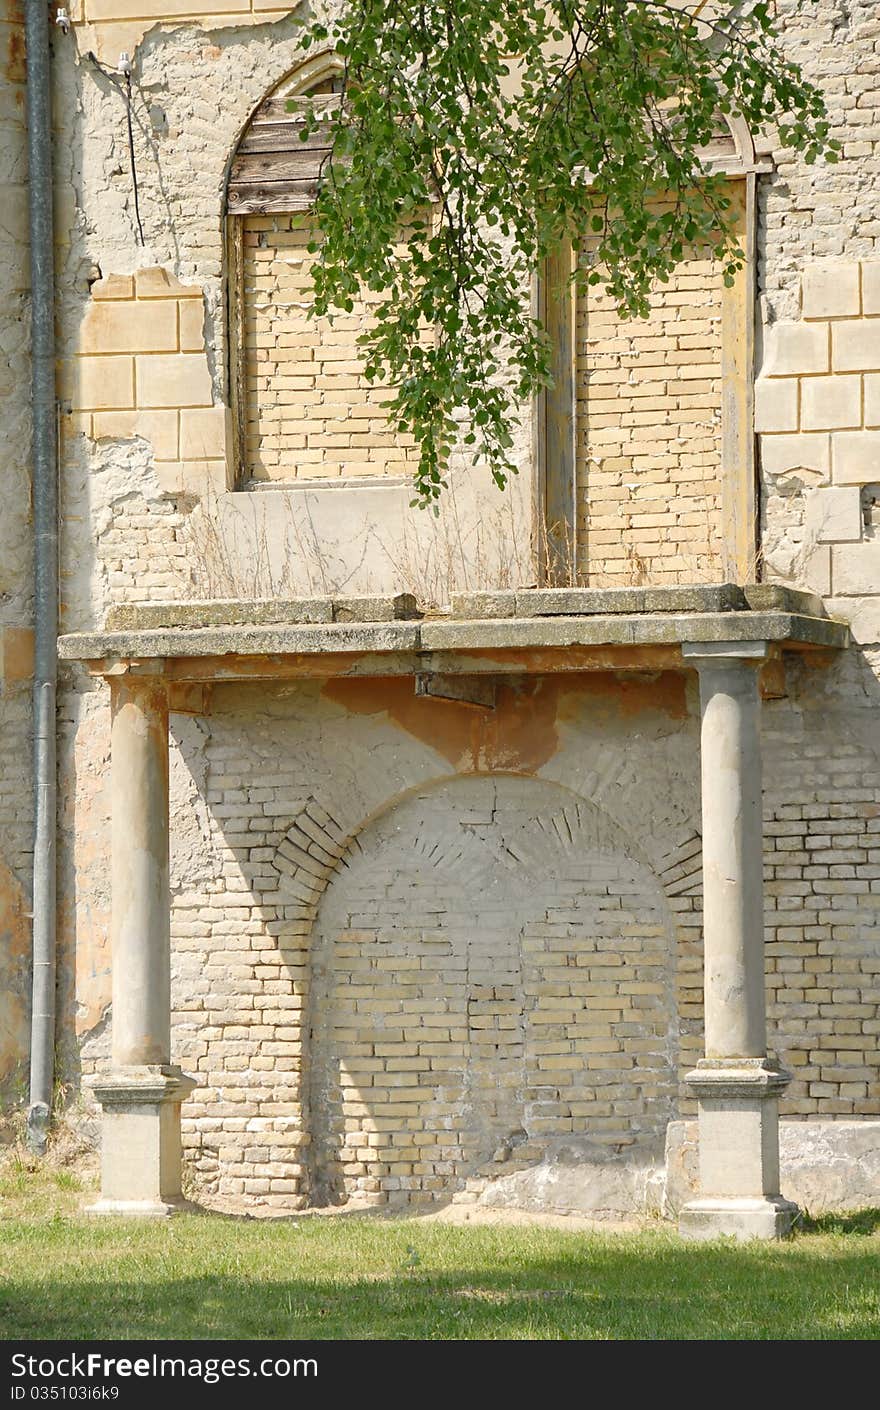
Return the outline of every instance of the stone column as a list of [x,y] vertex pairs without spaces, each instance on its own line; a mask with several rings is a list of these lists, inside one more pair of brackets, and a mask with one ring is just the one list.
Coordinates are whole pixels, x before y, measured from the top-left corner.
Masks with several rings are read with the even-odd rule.
[[181,1204],[180,1103],[195,1084],[170,1062],[170,956],[168,708],[165,684],[157,678],[128,675],[111,677],[112,917],[112,1070],[92,1086],[103,1109],[101,1197],[92,1212],[166,1214]]
[[700,1197],[681,1210],[680,1231],[696,1239],[726,1234],[741,1238],[782,1236],[789,1231],[797,1207],[780,1197],[779,1183],[778,1096],[790,1079],[766,1050],[765,989],[763,942],[763,860],[759,669],[767,654],[766,642],[684,644],[683,655],[699,672],[701,703],[701,742],[705,1021],[705,1056],[686,1077],[699,1098],[699,1147]]

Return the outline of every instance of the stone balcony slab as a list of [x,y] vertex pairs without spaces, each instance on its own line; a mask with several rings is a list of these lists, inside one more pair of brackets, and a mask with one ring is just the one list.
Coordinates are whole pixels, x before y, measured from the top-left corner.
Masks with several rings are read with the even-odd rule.
[[553,671],[687,669],[682,646],[715,642],[768,642],[771,653],[839,650],[851,643],[847,626],[828,617],[819,597],[770,585],[729,585],[655,589],[556,589],[467,594],[454,597],[451,611],[420,616],[415,600],[407,594],[381,598],[330,597],[289,602],[184,602],[116,607],[105,630],[61,636],[58,656],[65,661],[85,661],[96,674],[116,674],[129,668],[178,680],[269,679],[310,675],[402,675],[435,672],[482,674]]

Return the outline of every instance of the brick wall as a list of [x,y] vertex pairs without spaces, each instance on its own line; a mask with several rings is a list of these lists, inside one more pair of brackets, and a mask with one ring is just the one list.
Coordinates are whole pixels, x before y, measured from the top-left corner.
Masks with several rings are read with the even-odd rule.
[[880,765],[875,712],[817,710],[815,702],[805,707],[781,702],[765,705],[765,930],[770,1040],[794,1078],[780,1106],[786,1116],[880,1116]]
[[613,303],[600,288],[578,297],[576,331],[577,539],[582,578],[590,586],[721,581],[721,273],[717,260],[695,253],[653,297],[648,319],[620,320]]
[[617,829],[587,804],[578,805],[554,785],[504,776],[495,779],[465,778],[407,801],[360,835],[321,904],[312,944],[310,1091],[312,1194],[325,1201],[359,1194],[418,1202],[535,1161],[561,1140],[580,1134],[619,1148],[660,1141],[674,1104],[677,1047],[671,989],[674,925],[656,877],[623,852]]
[[[426,1199],[532,1165],[572,1141],[589,1140],[643,1154],[661,1137],[667,1120],[695,1110],[684,1076],[702,1053],[702,964],[697,719],[602,712],[603,683],[595,678],[563,697],[564,737],[540,776],[452,776],[432,747],[439,725],[427,712],[422,743],[377,706],[366,716],[338,708],[313,685],[278,691],[217,687],[212,714],[196,728],[175,723],[172,882],[174,1045],[176,1057],[201,1083],[183,1109],[187,1159],[214,1191],[283,1206],[356,1193],[372,1201]],[[791,699],[764,703],[766,948],[770,1045],[795,1075],[782,1109],[793,1116],[869,1116],[880,1109],[880,757],[869,708],[853,709],[846,679],[818,703],[823,682],[812,668],[791,679]],[[87,811],[80,814],[81,1010],[93,1015],[80,1052],[83,1074],[109,1061],[108,992],[101,1007],[92,971],[107,963],[92,916],[106,901],[106,875],[85,866],[87,850],[102,858],[106,823]],[[498,756],[511,758],[517,729],[501,723]],[[77,770],[86,781],[95,773],[81,752]]]
[[356,304],[351,312],[315,321],[308,316],[313,256],[307,249],[314,227],[301,216],[247,216],[243,221],[243,301],[246,390],[244,472],[254,480],[350,479],[360,477],[408,476],[418,460],[411,437],[393,435],[383,408],[388,388],[367,382],[356,341],[369,316],[369,302]]

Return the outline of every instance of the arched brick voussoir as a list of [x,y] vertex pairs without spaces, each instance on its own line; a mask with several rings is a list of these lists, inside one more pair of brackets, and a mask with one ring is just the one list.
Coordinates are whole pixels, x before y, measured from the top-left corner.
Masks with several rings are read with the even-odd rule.
[[279,842],[272,865],[277,878],[275,889],[277,900],[283,904],[288,915],[292,906],[301,910],[304,917],[313,918],[322,894],[331,875],[338,865],[360,824],[355,822],[347,826],[334,817],[312,794]]
[[[678,923],[693,924],[699,919],[702,885],[700,832],[696,826],[679,820],[651,818],[645,828],[643,807],[635,813],[641,824],[634,834],[600,801],[582,796],[559,780],[545,779],[572,797],[570,802],[537,821],[538,826],[518,827],[505,848],[505,857],[496,856],[486,839],[477,853],[459,857],[458,882],[463,892],[478,891],[483,867],[499,860],[507,869],[512,889],[521,890],[561,851],[576,853],[579,848],[624,852],[653,872]],[[353,849],[362,830],[410,797],[439,788],[461,775],[450,772],[399,791],[368,811],[352,817],[339,802],[325,804],[312,794],[279,842],[271,865],[277,879],[274,888],[264,887],[264,896],[283,911],[285,925],[304,935],[312,926],[328,883]],[[428,867],[439,861],[425,851],[423,861]],[[499,773],[487,776],[499,781],[518,776]],[[444,854],[444,867],[456,860]],[[414,849],[419,849],[420,839],[413,838]]]
[[540,777],[559,783],[576,796],[589,802],[619,828],[632,855],[640,855],[674,897],[681,894],[683,878],[700,871],[701,807],[698,736],[686,728],[658,737],[648,729],[643,731],[600,732],[585,735],[579,730],[577,743],[565,749],[540,771]]

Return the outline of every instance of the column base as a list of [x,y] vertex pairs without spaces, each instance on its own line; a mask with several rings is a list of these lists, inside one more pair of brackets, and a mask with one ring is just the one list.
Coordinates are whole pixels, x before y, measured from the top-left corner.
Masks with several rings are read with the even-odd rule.
[[679,1219],[679,1232],[684,1239],[705,1240],[726,1236],[743,1241],[752,1239],[771,1240],[785,1238],[791,1233],[794,1221],[799,1213],[797,1205],[779,1196],[760,1198],[737,1198],[709,1197],[691,1202],[681,1209]]
[[173,1066],[147,1066],[118,1070],[92,1084],[92,1088],[103,1109],[102,1130],[101,1196],[88,1213],[161,1217],[187,1209],[181,1188],[182,1159],[180,1133],[180,1104],[197,1083]]
[[89,1215],[111,1215],[140,1218],[166,1217],[188,1212],[196,1207],[182,1198],[177,1201],[147,1201],[98,1199],[94,1204],[83,1207],[82,1213]]
[[699,1099],[699,1130],[700,1197],[683,1207],[678,1226],[683,1237],[705,1239],[725,1235],[740,1239],[776,1239],[789,1235],[798,1208],[780,1195],[778,1124],[778,1097],[790,1079],[770,1055],[756,1058],[703,1059],[686,1079]]

